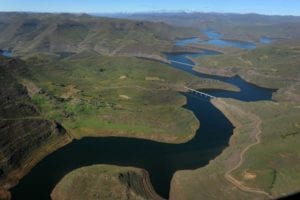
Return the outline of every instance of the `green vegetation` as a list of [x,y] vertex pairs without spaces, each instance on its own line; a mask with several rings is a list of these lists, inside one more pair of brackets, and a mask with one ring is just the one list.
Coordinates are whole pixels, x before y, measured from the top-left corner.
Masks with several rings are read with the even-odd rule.
[[[245,156],[245,161],[240,168],[233,172],[233,175],[240,180],[246,185],[255,188],[261,189],[269,193],[274,196],[281,196],[293,192],[299,192],[300,178],[299,170],[300,166],[299,158],[300,158],[299,142],[300,136],[300,109],[297,104],[277,103],[259,103],[261,104],[250,106],[243,105],[242,108],[257,114],[263,121],[261,127],[262,132],[261,139],[261,143],[249,150]],[[247,177],[247,173],[252,173],[254,177]]]
[[[231,75],[238,73],[242,75],[251,70],[257,72],[252,76],[259,75],[264,76],[268,79],[271,79],[273,77],[281,78],[278,82],[274,82],[279,86],[285,83],[284,80],[288,81],[294,79],[299,78],[296,73],[298,65],[300,51],[300,47],[296,42],[293,46],[280,44],[275,44],[271,46],[262,47],[255,49],[251,51],[244,51],[228,55],[218,55],[213,57],[209,57],[196,59],[199,63],[199,67],[203,66],[211,68],[223,68],[224,71],[228,71],[227,73]],[[251,74],[247,75],[251,76]]]
[[248,103],[231,100],[215,100],[216,106],[223,111],[236,127],[229,147],[206,167],[191,171],[181,171],[176,173],[172,181],[171,199],[220,199],[257,199],[276,198],[299,191],[300,180],[299,173],[300,164],[299,159],[300,154],[299,147],[300,128],[299,123],[300,115],[299,104],[300,100],[299,53],[299,43],[297,39],[282,41],[269,46],[261,47],[251,51],[227,52],[227,54],[194,59],[197,65],[194,69],[207,73],[224,75],[228,76],[239,75],[250,82],[262,86],[279,89],[272,97],[278,102],[262,102]]
[[[299,160],[300,153],[299,148],[300,128],[299,124],[300,114],[300,110],[296,103],[282,103],[264,102],[246,103],[233,100],[217,100],[214,102],[236,126],[234,135],[231,139],[230,146],[219,156],[208,165],[206,167],[190,171],[180,171],[176,173],[172,180],[171,195],[171,199],[221,199],[259,199],[274,198],[286,195],[295,192],[299,192],[300,177],[299,176],[299,169],[300,165]],[[245,152],[243,159],[242,164],[238,167],[239,157],[242,151],[251,144],[255,144]],[[237,180],[234,184],[227,180],[227,173]],[[257,134],[260,140],[257,144],[255,137]],[[270,196],[263,195],[264,192]]]
[[195,59],[197,66],[195,69],[203,72],[230,76],[238,74],[249,82],[262,86],[272,88],[280,88],[274,97],[276,100],[287,101],[292,101],[296,102],[300,101],[300,75],[299,77],[300,48],[299,43],[296,39],[291,41],[286,41],[285,45],[280,43],[269,46],[261,47],[251,51],[242,51],[242,52]]
[[70,141],[69,135],[73,138],[79,138],[87,136],[115,136],[138,137],[176,143],[186,141],[192,137],[199,125],[192,112],[181,107],[185,104],[185,97],[180,93],[185,85],[195,88],[216,88],[237,90],[233,86],[215,81],[200,79],[171,68],[164,64],[148,60],[131,57],[118,57],[114,55],[144,57],[164,60],[160,52],[172,50],[173,46],[173,40],[177,37],[187,37],[197,34],[199,30],[174,27],[161,23],[140,22],[116,19],[110,19],[94,17],[84,15],[8,13],[0,13],[0,48],[12,50],[15,56],[20,56],[25,62],[19,59],[7,59],[1,56],[0,60],[1,104],[0,135],[2,143],[0,150],[0,198],[9,199],[8,189],[14,185],[38,162],[45,156]]
[[25,72],[24,63],[18,60],[9,60],[0,56],[0,141],[0,199],[9,199],[10,195],[6,190],[13,185],[33,167],[39,161],[45,156],[69,142],[69,139],[65,129],[55,122],[44,118],[41,116],[39,111],[23,86],[19,82],[17,77]]
[[[210,13],[186,13],[156,13],[136,14],[124,15],[124,18],[132,19],[137,20],[147,20],[156,22],[160,21],[176,26],[186,27],[190,28],[191,27],[203,30],[206,29],[212,29],[217,31],[223,34],[225,38],[229,39],[233,39],[247,41],[259,42],[260,36],[267,36],[275,38],[299,38],[300,32],[300,17],[294,16],[270,16],[254,14],[248,14],[240,15],[242,14]],[[206,38],[203,35],[202,38]]]
[[175,27],[162,23],[143,22],[120,19],[113,19],[97,17],[86,15],[56,14],[20,13],[0,13],[0,24],[1,30],[0,37],[0,49],[11,49],[16,56],[25,56],[43,52],[64,57],[71,53],[78,53],[88,51],[103,55],[126,55],[162,59],[161,52],[171,50],[173,46],[173,40],[178,37],[189,37],[200,34],[197,29]]
[[123,199],[129,200],[156,199],[156,200],[161,199],[154,191],[151,185],[148,174],[145,170],[129,167],[119,167],[111,165],[95,165],[77,169],[67,174],[56,186],[52,192],[51,196],[53,200],[68,199],[76,200],[89,199],[89,200],[104,199],[118,200]]
[[[139,58],[140,57],[164,60],[161,51],[181,50],[173,47],[173,41],[178,37],[199,36],[198,29],[173,27],[163,23],[158,23],[93,17],[85,15],[51,14],[0,13],[0,49],[10,49],[24,60],[0,58],[0,198],[9,198],[7,191],[43,157],[70,141],[68,134],[73,138],[111,136],[137,137],[160,141],[176,143],[187,141],[192,137],[199,124],[192,112],[181,107],[185,104],[185,97],[181,93],[185,85],[194,88],[237,89],[233,86],[216,81],[201,79],[169,67],[165,64]],[[263,86],[279,89],[273,98],[279,102],[266,102],[244,103],[233,100],[219,99],[213,102],[234,124],[236,128],[229,147],[206,167],[196,170],[176,172],[172,182],[170,199],[262,199],[280,196],[299,191],[299,143],[300,111],[299,107],[300,97],[299,57],[300,52],[299,39],[299,18],[289,17],[282,18],[252,15],[222,15],[208,14],[203,18],[202,14],[196,13],[189,16],[172,17],[167,15],[162,20],[172,24],[201,28],[212,28],[223,33],[225,38],[256,41],[263,35],[290,39],[250,51],[237,51],[233,49],[225,49],[227,55],[221,55],[195,59],[198,65],[195,69],[209,73],[227,75],[239,75],[248,81]],[[139,199],[156,197],[150,185],[145,171],[132,168],[121,168],[107,165],[82,168],[70,173],[60,182],[52,193],[52,197],[57,198],[67,197],[71,199],[85,197],[92,195],[118,199],[122,198]]]
[[74,137],[79,138],[86,136],[92,136],[117,135],[141,137],[156,140],[174,142],[180,142],[185,141],[192,137],[199,124],[191,112],[181,107],[185,102],[185,97],[180,94],[186,84],[194,88],[212,88],[235,89],[229,85],[225,85],[219,82],[203,79],[199,79],[193,76],[171,68],[166,65],[152,61],[134,58],[119,57],[91,56],[82,59],[80,55],[59,61],[55,59],[47,64],[38,62],[41,60],[35,56],[27,59],[27,65],[30,66],[30,75],[26,78],[32,80],[31,84],[24,83],[29,89],[34,86],[40,88],[40,92],[32,95],[33,102],[40,108],[44,117],[50,119],[59,121]]

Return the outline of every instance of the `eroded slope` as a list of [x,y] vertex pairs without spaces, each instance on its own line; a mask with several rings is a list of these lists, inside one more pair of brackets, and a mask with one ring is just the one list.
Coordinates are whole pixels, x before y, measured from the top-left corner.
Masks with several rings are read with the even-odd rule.
[[[19,83],[16,77],[19,73],[24,73],[24,64],[20,61],[12,59],[6,59],[1,56],[0,67],[0,150],[0,190],[2,191],[12,186],[26,173],[43,157],[68,141],[65,129],[59,124],[53,121],[47,120],[40,116],[40,112],[31,100],[24,86]],[[0,192],[0,198],[9,197],[9,194],[5,192]]]

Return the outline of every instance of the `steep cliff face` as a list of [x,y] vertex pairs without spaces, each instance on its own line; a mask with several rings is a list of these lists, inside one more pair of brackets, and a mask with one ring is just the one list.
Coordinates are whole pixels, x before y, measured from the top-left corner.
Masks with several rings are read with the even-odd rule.
[[41,147],[41,145],[45,144],[47,140],[54,137],[58,137],[65,134],[65,130],[60,128],[58,124],[47,120],[39,119],[20,119],[16,120],[0,120],[0,170],[0,174],[1,180],[5,179],[9,173],[17,168],[22,167],[22,164],[30,157],[32,152]]
[[[35,163],[49,152],[53,151],[60,146],[62,141],[66,142],[68,137],[67,138],[66,130],[58,123],[43,118],[36,107],[31,101],[26,89],[18,81],[18,76],[26,72],[24,65],[20,60],[12,59],[7,59],[0,56],[0,142],[0,199],[4,199],[9,197],[9,195],[3,191],[16,183]],[[40,149],[45,149],[45,146],[47,150],[41,153]]]
[[1,83],[0,92],[0,119],[8,119],[12,118],[13,119],[22,117],[37,116],[39,115],[39,112],[31,102],[26,90],[21,84],[20,85],[15,77],[18,73],[23,73],[24,69],[23,69],[21,61],[18,61],[14,59],[6,59],[2,57],[0,60],[0,85]]

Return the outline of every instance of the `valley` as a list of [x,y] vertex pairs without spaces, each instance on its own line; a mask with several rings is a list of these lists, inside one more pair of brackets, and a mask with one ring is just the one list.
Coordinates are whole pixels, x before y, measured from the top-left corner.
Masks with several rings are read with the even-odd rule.
[[[1,106],[0,131],[1,142],[0,151],[0,199],[63,199],[82,199],[85,194],[91,199],[217,199],[221,197],[225,199],[273,199],[299,192],[299,151],[297,147],[299,139],[299,87],[298,37],[298,18],[280,18],[278,23],[270,23],[277,17],[253,16],[260,24],[249,24],[240,16],[233,15],[227,28],[219,24],[228,19],[230,15],[222,19],[216,14],[213,21],[205,22],[209,14],[196,16],[204,20],[195,24],[195,16],[186,16],[186,25],[180,23],[181,13],[172,18],[155,15],[121,17],[126,19],[100,17],[87,15],[27,13],[0,13],[0,26],[5,30],[0,33],[0,47],[3,51],[0,61],[1,79],[0,102]],[[185,87],[196,89],[217,97],[209,99],[188,92]],[[272,31],[288,20],[293,28],[286,30]],[[75,194],[68,192],[80,181]],[[250,32],[249,27],[260,27]],[[229,32],[238,26],[236,33]],[[265,38],[273,38],[270,42]]]

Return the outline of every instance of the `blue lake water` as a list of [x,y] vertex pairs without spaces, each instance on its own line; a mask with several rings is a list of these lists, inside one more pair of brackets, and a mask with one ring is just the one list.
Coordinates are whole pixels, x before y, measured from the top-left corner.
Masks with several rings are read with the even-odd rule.
[[[218,90],[207,90],[205,92],[217,97],[232,98],[237,99],[243,101],[256,101],[270,99],[272,98],[272,94],[277,90],[263,88],[247,82],[240,77],[239,76],[227,77],[206,74],[193,70],[193,66],[189,66],[185,65],[186,64],[194,65],[193,61],[190,60],[189,57],[197,57],[210,56],[220,54],[217,52],[208,50],[204,50],[199,53],[166,53],[167,59],[171,61],[172,66],[199,77],[211,79],[225,82],[236,86],[240,88],[240,92],[234,92]],[[184,64],[179,64],[181,63],[186,63]]]
[[273,41],[274,40],[266,36],[262,36],[260,39],[260,43],[263,44],[271,44]]
[[[209,99],[205,99],[190,93],[181,93],[186,97],[187,102],[184,108],[192,111],[197,118],[201,123],[193,138],[188,142],[180,144],[172,144],[140,139],[120,137],[87,138],[76,140],[51,154],[40,162],[23,178],[17,186],[11,189],[13,199],[22,199],[39,200],[50,199],[50,194],[53,188],[64,175],[77,168],[94,164],[112,164],[122,166],[132,166],[145,169],[149,172],[151,183],[158,194],[165,198],[169,197],[170,182],[174,173],[178,170],[193,169],[199,168],[207,165],[209,161],[217,156],[227,147],[234,128],[230,121],[216,108],[210,103]],[[223,81],[234,85],[240,88],[241,92],[233,92],[221,90],[207,90],[206,92],[218,97],[228,97],[246,101],[271,100],[272,94],[275,90],[259,87],[246,82],[238,76],[228,78],[224,77],[204,74],[194,71],[191,66],[171,62],[170,66],[182,70],[182,73],[189,73],[194,75],[200,77]],[[174,53],[166,54],[167,59],[192,65],[195,64],[187,57],[211,56],[219,53],[212,51],[200,51],[202,52],[192,54],[188,53]],[[182,46],[198,41],[195,39],[177,41],[177,45]],[[235,45],[244,49],[252,49],[252,45],[237,42]],[[211,40],[215,40],[219,37],[217,33],[210,33]]]
[[7,57],[9,58],[12,57],[12,52],[7,50],[0,50],[0,55],[4,55],[2,56]]
[[[183,47],[192,44],[202,44],[211,45],[223,48],[226,47],[232,47],[242,49],[247,49],[249,50],[257,48],[255,44],[251,42],[242,41],[230,40],[222,39],[223,35],[215,31],[211,30],[204,30],[203,33],[210,39],[203,41],[197,37],[195,37],[183,39],[176,41],[176,45],[179,46]],[[270,44],[274,41],[273,40],[272,38],[266,36],[262,36],[260,39],[260,44],[264,44],[265,45]]]
[[223,35],[215,31],[211,30],[205,30],[204,33],[209,39],[209,40],[201,42],[199,43],[204,44],[206,44],[215,46],[220,47],[233,47],[243,49],[252,49],[256,48],[256,45],[254,43],[241,41],[229,40],[222,39]]

